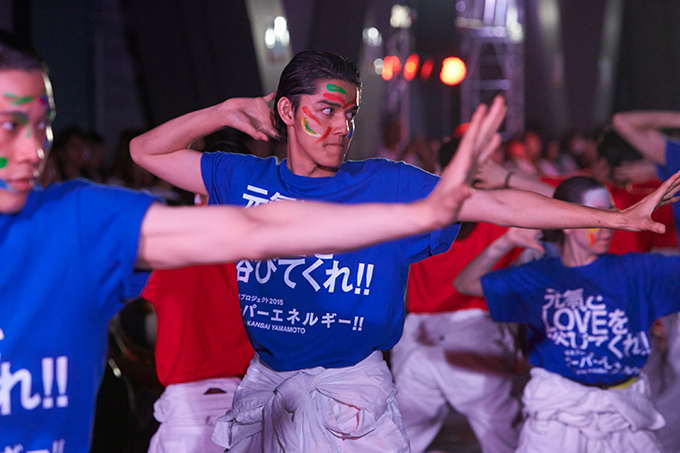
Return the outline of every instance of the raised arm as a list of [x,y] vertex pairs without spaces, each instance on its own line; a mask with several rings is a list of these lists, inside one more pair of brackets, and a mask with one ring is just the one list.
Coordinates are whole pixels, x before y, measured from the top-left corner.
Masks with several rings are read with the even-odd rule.
[[543,248],[536,239],[540,231],[537,230],[510,228],[507,232],[494,241],[462,270],[455,279],[453,283],[455,289],[461,293],[473,296],[483,297],[484,295],[481,283],[481,278],[492,270],[493,266],[504,256],[511,250],[516,247],[529,247],[545,252]]
[[459,221],[483,221],[505,226],[542,229],[586,228],[592,227],[638,231],[648,230],[659,233],[665,232],[665,226],[652,220],[650,216],[657,207],[678,200],[674,197],[680,188],[680,171],[668,179],[655,191],[636,204],[622,211],[607,211],[565,202],[522,190],[475,190],[469,198],[465,199],[458,215]]
[[541,181],[535,176],[527,174],[521,171],[511,170],[506,169],[501,165],[491,160],[486,160],[479,168],[476,174],[474,187],[482,189],[505,189],[509,188],[525,190],[551,197],[554,193],[555,187],[549,185]]
[[666,138],[661,131],[666,128],[680,128],[680,112],[666,111],[631,111],[614,114],[612,124],[617,133],[627,141],[647,158],[662,165],[665,165],[665,152]]
[[241,130],[256,139],[267,140],[269,136],[275,136],[276,132],[271,122],[271,111],[268,103],[273,99],[274,93],[267,96],[256,98],[233,98],[211,107],[189,113],[169,121],[133,139],[130,144],[130,153],[135,162],[152,173],[178,187],[194,193],[208,195],[202,179],[200,164],[201,153],[187,148],[191,143],[224,127],[231,127]]
[[242,259],[263,259],[272,257],[341,252],[440,228],[457,221],[461,204],[470,194],[469,182],[473,176],[478,162],[487,157],[501,140],[496,131],[503,119],[505,111],[503,99],[498,97],[488,110],[484,104],[478,108],[454,158],[444,171],[441,180],[429,196],[422,200],[408,204],[362,204],[344,205],[308,202],[274,202],[246,209],[227,206],[193,207],[169,207],[153,204],[143,220],[137,264],[144,268],[159,268],[234,261]]

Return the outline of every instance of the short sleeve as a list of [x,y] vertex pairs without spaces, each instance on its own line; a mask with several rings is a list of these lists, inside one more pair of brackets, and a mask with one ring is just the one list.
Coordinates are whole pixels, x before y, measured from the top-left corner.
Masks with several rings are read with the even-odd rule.
[[637,300],[647,300],[650,308],[649,319],[652,321],[666,315],[680,311],[680,256],[665,256],[661,254],[630,254],[622,256],[624,269],[631,274],[631,290],[638,291]]
[[231,187],[232,176],[235,170],[248,157],[245,155],[222,152],[214,152],[212,153],[204,153],[201,158],[201,169],[203,180],[209,196],[210,204],[229,204],[228,198],[229,194],[228,188]]
[[[411,264],[437,254],[447,252],[459,232],[459,224],[454,224],[442,229],[436,230],[428,234],[412,236],[403,241],[403,251],[406,261]],[[397,201],[401,203],[411,202],[424,198],[429,195],[439,181],[438,177],[411,165],[401,163],[401,168],[399,176],[399,195]]]
[[80,191],[79,200],[81,205],[79,222],[81,251],[88,275],[82,278],[88,278],[106,317],[120,309],[120,302],[139,296],[149,276],[148,272],[135,270],[137,259],[141,226],[144,217],[151,204],[159,200],[147,193],[99,185],[92,185]]
[[528,298],[524,297],[527,289],[526,285],[522,284],[525,277],[525,271],[526,265],[517,267],[511,267],[494,271],[485,275],[481,279],[481,283],[491,318],[497,322],[524,323],[531,323],[527,315],[532,312],[527,304]]

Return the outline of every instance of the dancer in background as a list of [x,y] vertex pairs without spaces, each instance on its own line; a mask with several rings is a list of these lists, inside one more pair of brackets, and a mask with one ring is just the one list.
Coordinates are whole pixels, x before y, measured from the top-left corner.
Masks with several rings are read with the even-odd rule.
[[[544,258],[515,268],[504,269],[489,273],[496,261],[511,249],[518,246],[542,247],[535,239],[537,232],[512,229],[491,245],[462,271],[455,280],[455,286],[462,293],[486,297],[491,316],[495,321],[520,323],[529,325],[527,340],[529,359],[534,368],[523,395],[525,420],[520,437],[518,452],[540,452],[552,450],[559,444],[560,451],[583,452],[660,451],[654,432],[664,425],[664,420],[649,398],[649,388],[642,369],[651,350],[647,331],[656,319],[680,310],[678,273],[680,269],[680,257],[633,253],[620,256],[606,254],[613,233],[607,229],[566,229],[550,233],[551,240],[560,244],[561,256]],[[557,186],[554,198],[603,209],[612,209],[611,196],[602,184],[590,177],[572,177]]]

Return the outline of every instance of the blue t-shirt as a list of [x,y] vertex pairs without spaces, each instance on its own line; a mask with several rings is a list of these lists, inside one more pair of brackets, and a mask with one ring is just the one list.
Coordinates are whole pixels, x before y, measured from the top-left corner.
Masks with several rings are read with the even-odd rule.
[[[657,174],[660,180],[666,180],[675,173],[680,170],[680,143],[672,140],[667,140],[665,153],[666,161],[666,166],[657,165]],[[680,241],[680,202],[671,204],[673,213],[675,226],[679,241]]]
[[32,191],[24,209],[15,215],[0,214],[0,407],[0,451],[36,451],[86,453],[90,448],[95,400],[105,365],[108,323],[125,300],[139,295],[148,275],[135,272],[140,225],[148,207],[155,199],[148,195],[74,180]]
[[657,254],[644,254],[633,253],[621,256],[605,254],[586,266],[565,267],[558,257],[541,259],[515,268],[507,268],[487,274],[480,279],[493,321],[528,324],[527,344],[530,363],[576,381],[588,384],[612,384],[638,375],[648,358],[650,347],[647,331],[656,319],[680,310],[680,257],[668,257]]
[[[397,342],[401,335],[405,313],[404,299],[409,265],[428,256],[448,250],[458,231],[458,225],[445,229],[342,254],[283,258],[264,261],[241,261],[237,263],[237,274],[243,320],[251,342],[264,363],[275,370],[287,371],[320,366],[330,368],[354,365],[376,350],[387,350]],[[409,202],[425,197],[437,184],[437,177],[410,165],[377,159],[344,163],[333,177],[312,178],[292,174],[284,161],[278,165],[275,158],[262,159],[254,156],[223,153],[205,154],[202,159],[202,175],[212,203],[251,206],[283,199],[318,200],[343,203],[382,202]]]

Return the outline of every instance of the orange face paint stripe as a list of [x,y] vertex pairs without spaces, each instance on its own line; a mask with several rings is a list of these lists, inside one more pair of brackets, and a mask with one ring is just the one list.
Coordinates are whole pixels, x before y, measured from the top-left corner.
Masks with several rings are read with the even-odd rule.
[[308,134],[314,136],[314,137],[318,137],[319,135],[320,134],[310,128],[309,125],[308,121],[306,117],[303,117],[301,120],[303,127]]

